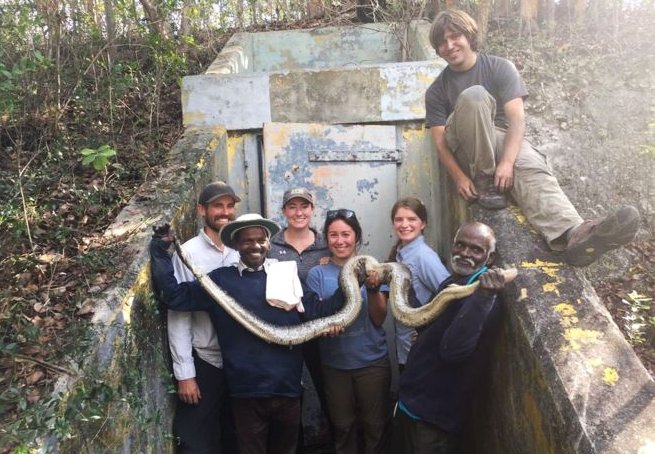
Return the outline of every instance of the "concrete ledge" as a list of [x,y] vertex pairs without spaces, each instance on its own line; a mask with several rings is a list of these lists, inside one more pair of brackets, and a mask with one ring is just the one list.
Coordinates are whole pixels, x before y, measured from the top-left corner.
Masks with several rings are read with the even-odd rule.
[[[215,177],[214,159],[217,153],[224,154],[227,147],[227,133],[223,128],[203,129],[190,129],[171,151],[167,168],[157,179],[143,185],[106,232],[106,238],[121,243],[122,262],[127,270],[124,278],[107,289],[97,300],[93,322],[96,340],[83,364],[80,379],[60,383],[60,388],[66,389],[62,413],[71,415],[73,438],[60,443],[57,450],[64,452],[114,453],[119,452],[168,453],[173,451],[170,433],[173,412],[168,349],[166,338],[164,313],[151,292],[148,248],[152,226],[173,220],[179,237],[188,238],[196,233],[195,200],[196,192]],[[75,418],[92,408],[97,408],[104,418],[84,421]],[[46,441],[51,447],[55,442],[52,437]]]
[[222,76],[213,74],[187,77],[183,78],[182,93],[183,119],[185,126],[207,127],[213,125],[221,125],[230,130],[261,129],[263,124],[271,121],[278,122],[361,123],[418,120],[425,118],[424,93],[443,67],[439,60],[428,61],[397,63],[355,68],[255,74],[237,74]]
[[631,453],[652,452],[655,446],[655,384],[615,324],[586,279],[573,268],[561,263],[529,226],[516,206],[495,213],[476,208],[472,209],[473,218],[491,225],[496,232],[502,265],[519,267],[519,276],[507,292],[507,317],[502,331],[490,377],[490,400],[488,408],[480,408],[475,422],[476,451],[506,453]]

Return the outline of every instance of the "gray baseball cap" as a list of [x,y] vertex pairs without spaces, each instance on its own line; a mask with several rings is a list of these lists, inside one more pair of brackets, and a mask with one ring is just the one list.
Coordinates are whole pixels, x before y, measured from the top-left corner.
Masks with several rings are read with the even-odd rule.
[[295,198],[299,198],[308,201],[313,207],[314,203],[313,196],[311,192],[305,188],[294,188],[288,190],[284,192],[282,205],[283,209],[289,201]]
[[205,205],[210,203],[216,199],[220,197],[226,196],[230,196],[235,202],[240,202],[241,200],[235,193],[232,187],[228,185],[222,181],[216,181],[207,185],[202,191],[198,199],[198,204]]

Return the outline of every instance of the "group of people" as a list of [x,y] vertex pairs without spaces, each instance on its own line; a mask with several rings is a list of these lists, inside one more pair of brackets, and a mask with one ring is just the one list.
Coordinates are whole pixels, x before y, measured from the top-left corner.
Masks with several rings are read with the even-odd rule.
[[[456,275],[472,281],[482,275],[483,290],[491,292],[489,297],[479,296],[485,308],[482,312],[468,307],[482,304],[476,299],[466,305],[469,315],[457,319],[458,328],[446,329],[450,324],[426,330],[428,346],[423,354],[409,353],[424,344],[414,330],[396,323],[396,352],[389,352],[383,323],[387,314],[387,288],[376,274],[360,276],[363,306],[355,321],[345,329],[336,326],[318,340],[316,384],[331,423],[335,453],[390,452],[392,415],[390,355],[396,355],[402,371],[397,414],[416,422],[423,410],[424,397],[411,390],[425,373],[435,337],[447,336],[444,354],[453,365],[452,377],[443,377],[450,387],[442,391],[443,397],[465,407],[467,381],[462,379],[462,367],[470,368],[464,360],[478,350],[478,339],[495,325],[495,294],[502,286],[502,279],[483,268],[493,262],[495,242],[492,231],[481,223],[467,223],[456,236],[451,277],[437,253],[428,246],[422,233],[427,226],[427,209],[419,199],[409,197],[396,201],[391,210],[391,220],[399,242],[393,246],[390,259],[407,265],[412,275],[412,304],[425,305],[447,281],[461,283]],[[218,452],[256,452],[293,453],[299,445],[302,348],[270,344],[249,332],[222,310],[192,277],[177,255],[169,257],[170,236],[154,236],[151,247],[153,280],[169,308],[168,329],[179,400],[173,428],[181,452]],[[321,234],[310,225],[315,205],[312,193],[304,188],[294,188],[284,193],[282,211],[288,223],[284,230],[272,221],[253,213],[234,218],[239,199],[229,185],[217,181],[204,188],[198,199],[197,213],[205,220],[200,234],[182,245],[186,256],[240,304],[269,323],[284,326],[331,314],[340,309],[345,300],[338,283],[342,266],[357,253],[363,234],[356,212],[349,209],[328,210]],[[283,309],[267,302],[267,276],[278,261],[295,261],[303,290],[300,303]],[[458,428],[463,418],[448,418],[448,429]],[[449,311],[438,320],[443,321],[465,311]],[[429,412],[423,416],[427,422],[434,416]],[[470,323],[481,329],[472,333]],[[440,376],[447,369],[439,364]],[[291,287],[296,275],[287,280]],[[211,263],[221,266],[213,270]]]
[[[494,230],[479,222],[465,222],[454,236],[448,270],[437,253],[427,244],[423,235],[428,219],[426,206],[415,197],[398,200],[391,208],[391,221],[398,240],[387,259],[405,264],[411,273],[410,300],[414,306],[424,305],[449,284],[481,283],[476,292],[451,304],[438,318],[418,331],[395,323],[394,350],[390,353],[382,324],[388,312],[387,289],[375,273],[359,273],[363,306],[356,320],[348,328],[332,327],[316,342],[290,347],[266,342],[245,329],[212,300],[177,256],[167,252],[173,237],[166,229],[155,234],[151,243],[152,280],[169,309],[168,328],[179,401],[173,426],[180,452],[296,453],[299,448],[303,362],[307,365],[331,424],[334,449],[336,453],[456,453],[456,435],[466,420],[475,381],[483,369],[502,310],[498,295],[506,284],[501,272],[492,266],[497,255]],[[528,93],[511,61],[477,52],[477,24],[464,12],[450,9],[437,15],[429,35],[433,48],[449,64],[426,92],[426,124],[431,130],[440,160],[452,178],[458,195],[487,209],[504,209],[508,192],[554,251],[563,251],[564,261],[576,266],[588,265],[605,252],[632,240],[639,225],[639,214],[633,207],[624,207],[602,219],[584,222],[559,186],[542,155],[524,139],[524,100]],[[354,211],[344,208],[328,210],[321,232],[310,226],[316,200],[307,188],[291,188],[284,195],[281,210],[287,222],[285,229],[256,213],[235,217],[239,198],[228,184],[216,182],[205,187],[198,199],[197,214],[205,220],[203,230],[181,247],[197,267],[241,305],[266,322],[285,327],[337,312],[345,302],[338,275],[346,262],[357,254],[363,230]],[[392,355],[400,366],[399,389],[394,403],[390,391]],[[272,285],[295,296],[284,304],[266,297]],[[284,262],[296,262],[293,268],[278,269]]]

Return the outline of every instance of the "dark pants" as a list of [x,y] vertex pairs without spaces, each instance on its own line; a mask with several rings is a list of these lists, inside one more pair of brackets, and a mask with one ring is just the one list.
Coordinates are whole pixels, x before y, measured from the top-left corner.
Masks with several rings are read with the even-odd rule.
[[[388,357],[364,368],[349,370],[334,369],[323,365],[323,370],[331,420],[334,426],[334,435],[336,452],[340,454],[363,452],[367,454],[374,453],[386,453],[388,448],[389,428],[391,417],[390,383],[391,377],[390,367]],[[359,433],[361,428],[361,437]]]
[[295,454],[299,433],[301,409],[300,398],[270,397],[272,398],[249,398],[243,399],[231,398],[240,454]]
[[173,432],[178,441],[176,452],[180,454],[214,454],[218,452],[226,454],[232,454],[237,452],[236,438],[228,394],[223,371],[197,357],[194,351],[194,363],[196,371],[196,379],[202,397],[197,405],[187,404],[178,399],[173,425]]
[[436,426],[422,421],[418,421],[411,418],[398,408],[393,419],[392,438],[392,448],[391,452],[395,454],[455,454],[459,452],[453,435],[443,431]]

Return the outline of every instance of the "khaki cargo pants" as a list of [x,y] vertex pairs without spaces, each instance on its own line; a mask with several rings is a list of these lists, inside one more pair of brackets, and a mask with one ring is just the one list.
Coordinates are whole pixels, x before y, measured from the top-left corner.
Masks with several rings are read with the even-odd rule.
[[[514,165],[514,185],[510,193],[529,221],[545,238],[550,248],[556,250],[563,250],[566,245],[563,235],[571,228],[577,226],[583,221],[575,208],[562,190],[548,165],[546,157],[531,145],[527,140],[523,140],[521,149]],[[479,173],[494,174],[496,163],[502,158],[505,130],[495,126],[493,121],[496,111],[496,101],[482,86],[476,85],[464,90],[459,96],[453,112],[448,119],[445,128],[446,140],[461,168],[472,178]]]

